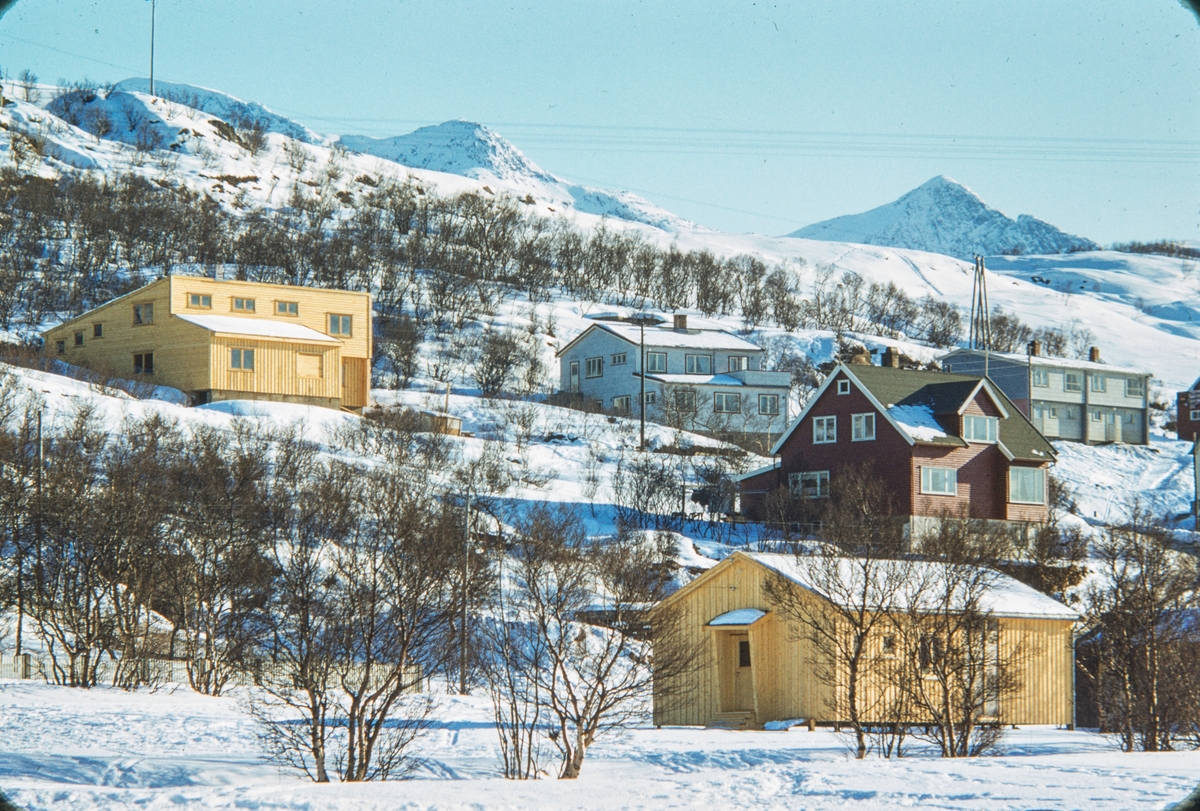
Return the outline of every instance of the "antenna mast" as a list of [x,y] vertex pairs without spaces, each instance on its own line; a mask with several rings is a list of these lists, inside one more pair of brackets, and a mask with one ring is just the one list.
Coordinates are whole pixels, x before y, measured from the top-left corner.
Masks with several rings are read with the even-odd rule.
[[988,299],[986,287],[984,256],[974,255],[974,276],[970,325],[970,348],[979,350],[990,351],[991,347],[991,340]]

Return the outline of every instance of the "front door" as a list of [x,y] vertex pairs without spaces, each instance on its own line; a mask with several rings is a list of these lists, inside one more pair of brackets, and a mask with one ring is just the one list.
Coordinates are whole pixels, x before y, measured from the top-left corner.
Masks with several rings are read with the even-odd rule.
[[569,366],[569,391],[572,393],[578,393],[580,382],[579,378],[580,372],[580,365],[578,361],[572,361]]
[[731,709],[740,710],[754,710],[754,693],[750,643],[748,635],[735,635],[734,640],[736,645],[734,675],[734,700],[735,706]]

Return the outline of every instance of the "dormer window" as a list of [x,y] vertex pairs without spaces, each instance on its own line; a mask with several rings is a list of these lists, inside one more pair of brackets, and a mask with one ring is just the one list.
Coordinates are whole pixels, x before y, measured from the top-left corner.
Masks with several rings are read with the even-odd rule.
[[998,440],[998,418],[982,416],[967,415],[963,419],[963,438],[969,442],[994,443]]

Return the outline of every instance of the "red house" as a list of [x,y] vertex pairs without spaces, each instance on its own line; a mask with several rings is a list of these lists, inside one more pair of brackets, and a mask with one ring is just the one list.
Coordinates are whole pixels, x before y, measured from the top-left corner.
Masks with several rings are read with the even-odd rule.
[[1042,522],[1048,519],[1046,471],[1056,458],[1054,448],[999,389],[984,377],[861,365],[838,365],[772,449],[776,464],[740,476],[741,510],[749,518],[763,517],[767,494],[783,486],[800,498],[826,498],[837,484],[840,471],[867,463],[890,485],[897,514],[909,517],[911,531],[920,519],[949,515],[1019,523]]
[[1188,391],[1177,392],[1177,411],[1176,426],[1178,439],[1195,441],[1200,433],[1200,379],[1198,379]]

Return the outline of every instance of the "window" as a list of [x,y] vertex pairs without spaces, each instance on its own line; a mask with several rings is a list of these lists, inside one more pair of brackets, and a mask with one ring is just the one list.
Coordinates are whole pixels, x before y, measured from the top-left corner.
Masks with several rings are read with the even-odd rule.
[[82,346],[84,343],[84,334],[81,330],[74,333],[74,346]]
[[249,371],[254,371],[254,349],[249,349],[235,348],[231,350],[231,368]]
[[647,391],[644,395],[644,405],[652,405],[656,403],[656,396],[657,392],[651,391]]
[[1127,397],[1143,397],[1145,393],[1144,378],[1127,378],[1125,393]]
[[[1200,410],[1191,410],[1189,414],[1189,419],[1192,421],[1200,421]],[[59,342],[60,346],[62,342]]]
[[141,304],[135,304],[133,309],[134,313],[134,325],[145,325],[153,323],[154,317],[153,303],[145,303]]
[[298,316],[298,302],[280,301],[276,301],[276,315]]
[[830,495],[830,484],[829,471],[814,471],[789,474],[789,485],[794,495],[803,498],[824,498]]
[[576,394],[579,390],[579,377],[580,367],[578,361],[571,361],[569,367],[569,390]]
[[352,317],[349,315],[343,315],[331,314],[329,317],[329,334],[334,335],[351,336],[352,332]]
[[93,338],[103,338],[103,323],[94,323],[93,326]]
[[998,437],[998,419],[993,417],[968,415],[963,418],[963,438],[971,442],[996,442]]
[[884,635],[881,640],[881,650],[884,655],[894,655],[896,651],[896,639],[894,635]]
[[1097,409],[1093,409],[1090,413],[1091,419],[1094,422],[1101,422],[1101,411]]
[[1078,392],[1082,391],[1082,373],[1078,372],[1064,372],[1064,382],[1063,387],[1064,391],[1074,392]]
[[918,664],[922,671],[928,670],[933,666],[942,662],[945,655],[943,640],[939,635],[922,634],[918,643]]
[[615,396],[612,401],[612,409],[616,414],[627,415],[631,413],[631,395]]
[[713,396],[714,408],[714,413],[736,413],[740,412],[740,393],[715,392]]
[[837,392],[839,395],[850,393],[850,381],[845,379],[837,380]]
[[828,416],[826,417],[815,417],[813,421],[813,440],[814,444],[836,443],[836,416]]
[[758,400],[758,409],[760,414],[773,416],[780,414],[779,395],[769,394],[760,394]]
[[154,372],[154,362],[153,353],[134,354],[134,373],[139,374],[152,375]]
[[1044,504],[1045,500],[1044,471],[1040,468],[1020,467],[1011,467],[1010,472],[1010,502],[1032,504]]
[[256,308],[255,299],[239,298],[235,297],[233,300],[233,310],[237,311],[254,312]]
[[684,390],[675,392],[675,396],[676,408],[682,412],[695,412],[697,409],[697,399],[695,390]]
[[591,378],[602,377],[604,365],[603,359],[599,357],[586,359],[586,377]]
[[301,353],[297,355],[297,373],[299,377],[312,378],[323,378],[323,356],[315,353]]
[[949,495],[953,496],[957,494],[957,470],[952,468],[921,466],[921,492],[927,494]]
[[739,640],[738,645],[738,666],[741,668],[747,668],[751,666],[751,661],[750,644],[748,640]]
[[712,355],[685,355],[685,370],[687,374],[702,374],[707,375],[712,374]]
[[667,370],[667,354],[659,352],[648,352],[646,355],[646,372],[652,372],[665,373]]
[[728,371],[730,372],[745,371],[749,369],[749,356],[729,356],[728,361]]
[[1048,417],[1052,419],[1058,419],[1059,415],[1059,411],[1057,407],[1053,406],[1048,408]]
[[615,366],[627,364],[627,353],[618,353],[611,356],[611,365]]
[[875,413],[866,413],[852,415],[852,441],[863,441],[875,439]]
[[56,343],[56,352],[59,354],[64,354],[65,352],[66,344],[64,340],[57,340]]
[[1090,387],[1093,392],[1106,392],[1106,376],[1102,374],[1094,373],[1091,376],[1091,382]]
[[1036,387],[1049,387],[1049,370],[1042,368],[1034,368],[1032,374],[1032,384]]
[[188,299],[188,306],[192,308],[196,308],[211,309],[212,303],[211,295],[203,294],[189,294]]

